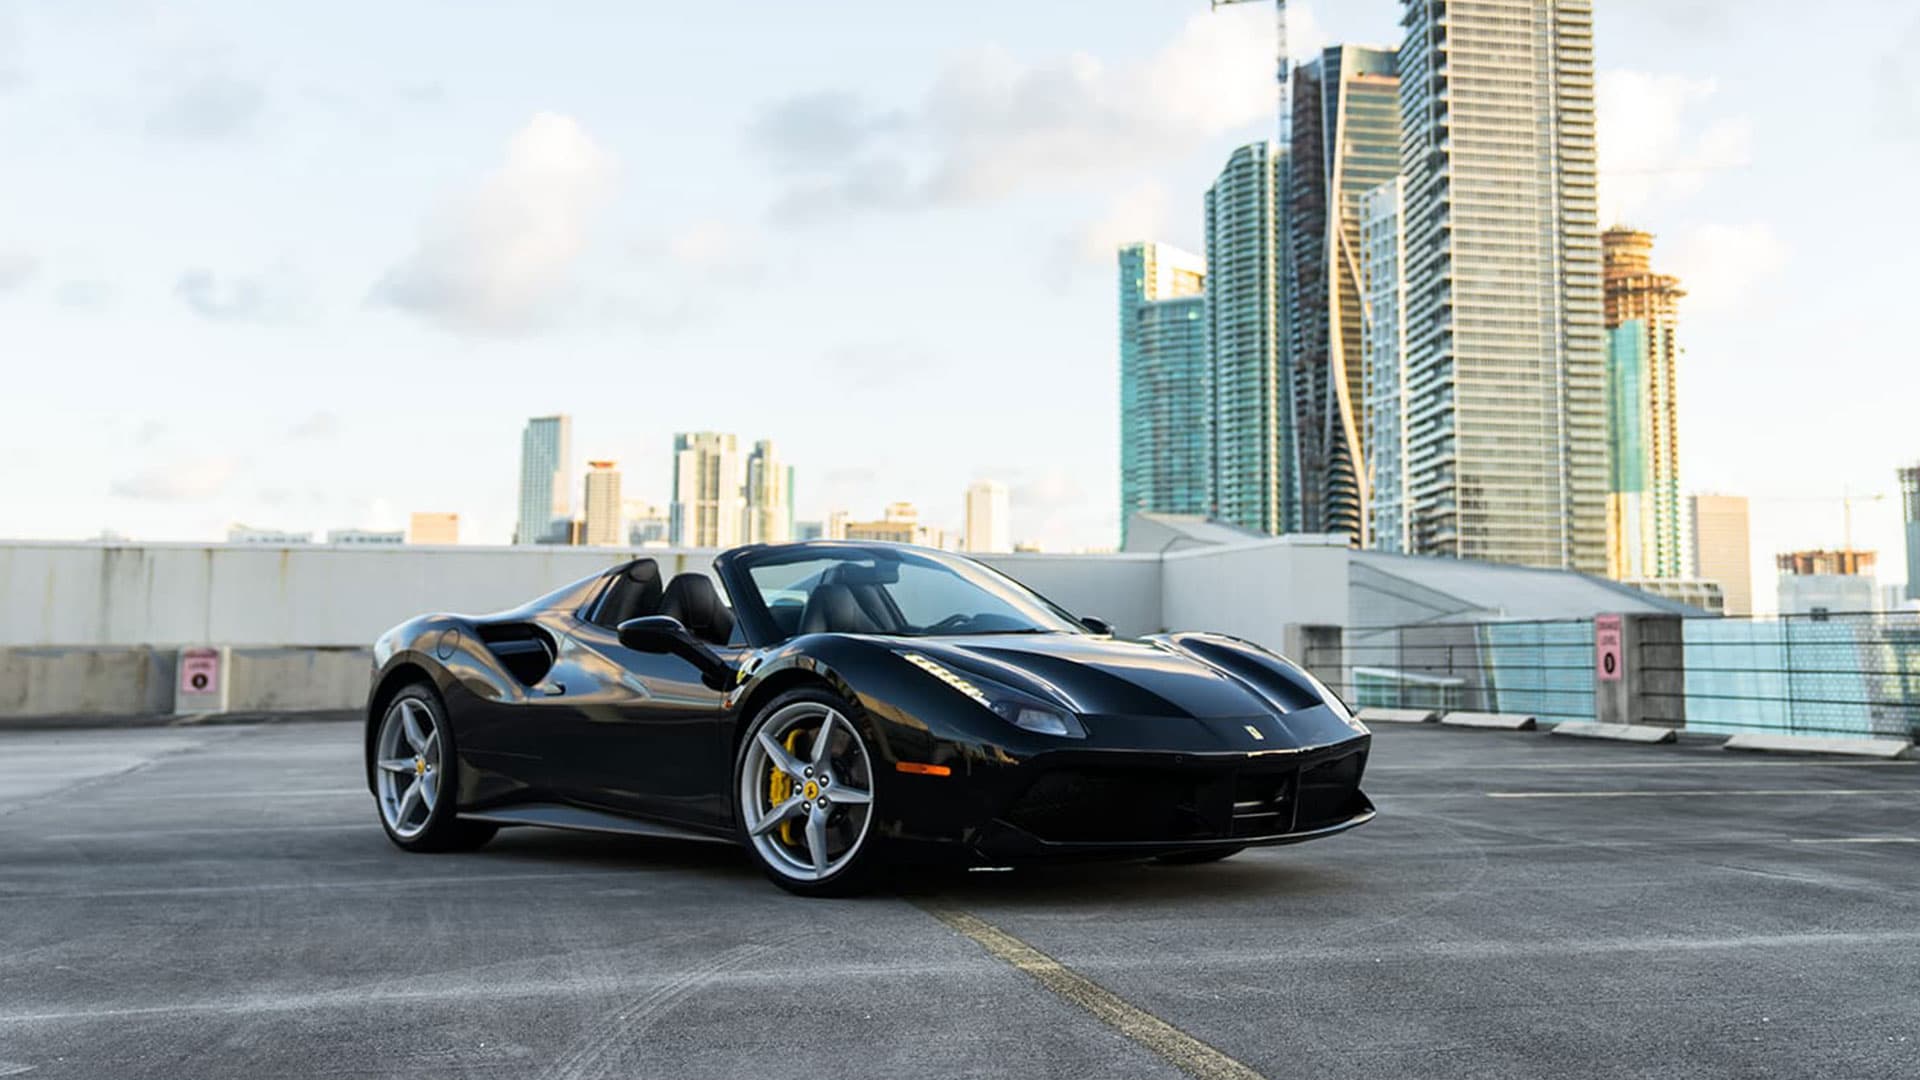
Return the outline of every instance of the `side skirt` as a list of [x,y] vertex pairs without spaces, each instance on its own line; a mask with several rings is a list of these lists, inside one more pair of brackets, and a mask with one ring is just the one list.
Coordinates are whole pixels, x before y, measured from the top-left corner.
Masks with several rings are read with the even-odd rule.
[[529,804],[478,812],[466,812],[459,815],[461,819],[485,822],[506,826],[537,826],[567,830],[726,844],[733,844],[734,840],[675,826],[639,820],[582,808],[557,804]]

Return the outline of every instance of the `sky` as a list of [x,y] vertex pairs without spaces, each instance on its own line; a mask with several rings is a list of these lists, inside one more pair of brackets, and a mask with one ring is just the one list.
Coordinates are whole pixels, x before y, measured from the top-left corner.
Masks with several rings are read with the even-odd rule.
[[[1205,0],[979,0],[964,5],[825,0],[808,3],[156,3],[0,1],[0,536],[214,540],[233,522],[292,529],[401,528],[410,510],[457,510],[467,542],[506,542],[512,528],[520,430],[529,415],[570,412],[577,456],[620,460],[628,496],[665,503],[673,432],[712,428],[775,441],[796,469],[800,518],[912,500],[930,520],[958,526],[966,483],[989,476],[1012,488],[1015,537],[1058,548],[1111,546],[1117,536],[1116,244],[1154,237],[1198,249],[1202,193],[1233,147],[1273,132],[1272,12],[1258,3],[1209,14]],[[1898,2],[1835,0],[1810,9],[1778,0],[1601,0],[1596,15],[1603,215],[1657,233],[1656,264],[1684,278],[1681,439],[1684,486],[1753,496],[1757,594],[1771,598],[1771,551],[1843,542],[1842,492],[1858,493],[1853,541],[1882,551],[1883,580],[1902,576],[1893,468],[1920,455],[1920,374],[1907,317],[1920,222],[1900,201],[1920,167],[1920,11]],[[1395,0],[1292,3],[1295,56],[1330,42],[1398,44]]]

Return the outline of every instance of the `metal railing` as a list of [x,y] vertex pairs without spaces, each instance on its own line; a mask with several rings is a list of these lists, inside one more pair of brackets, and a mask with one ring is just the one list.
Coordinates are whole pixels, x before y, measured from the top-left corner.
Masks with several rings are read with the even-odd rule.
[[1438,709],[1448,711],[1523,712],[1554,720],[1590,719],[1594,716],[1591,620],[1430,624],[1346,629],[1340,645],[1309,646],[1302,661],[1355,707],[1377,706]]
[[1763,731],[1836,735],[1920,735],[1920,611],[1686,620],[1682,625],[1684,649],[1678,665],[1654,648],[1639,657],[1642,672],[1682,676],[1683,689],[1643,692],[1651,722],[1683,720],[1687,729],[1703,731]]
[[[1759,731],[1812,734],[1920,736],[1920,612],[1896,612],[1680,619],[1678,639],[1643,638],[1629,664],[1636,686],[1633,721],[1711,732]],[[1528,713],[1549,721],[1595,719],[1594,648],[1592,620],[1424,624],[1346,629],[1334,642],[1310,644],[1301,660],[1356,708],[1370,706]]]

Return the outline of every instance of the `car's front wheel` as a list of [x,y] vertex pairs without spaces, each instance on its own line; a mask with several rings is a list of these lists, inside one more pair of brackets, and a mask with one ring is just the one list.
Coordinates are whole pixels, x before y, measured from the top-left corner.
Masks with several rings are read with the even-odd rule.
[[823,689],[800,689],[777,697],[755,716],[736,757],[736,806],[741,840],[774,882],[801,895],[841,895],[857,890],[868,878],[874,861],[869,849],[875,810],[875,768],[865,740],[850,717],[854,711],[840,696]]
[[415,852],[470,850],[485,844],[497,830],[495,825],[458,819],[456,805],[453,734],[443,705],[431,685],[416,683],[403,688],[388,704],[372,745],[370,764],[382,826],[393,844]]

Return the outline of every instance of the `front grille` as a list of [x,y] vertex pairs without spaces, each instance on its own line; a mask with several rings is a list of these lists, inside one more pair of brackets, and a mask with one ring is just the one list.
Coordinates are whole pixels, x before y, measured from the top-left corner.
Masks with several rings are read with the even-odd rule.
[[1360,807],[1359,783],[1364,751],[1302,767],[1280,759],[1252,760],[1233,768],[1147,769],[1061,768],[1048,771],[1035,780],[1001,817],[1009,824],[1048,842],[1145,842],[1273,836],[1325,827],[1350,818]]
[[1208,836],[1211,831],[1201,812],[1205,786],[1193,778],[1145,770],[1054,770],[1037,779],[1006,816],[1008,822],[1042,839],[1059,842],[1107,842],[1190,839]]

